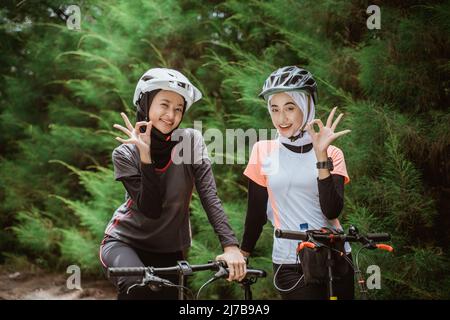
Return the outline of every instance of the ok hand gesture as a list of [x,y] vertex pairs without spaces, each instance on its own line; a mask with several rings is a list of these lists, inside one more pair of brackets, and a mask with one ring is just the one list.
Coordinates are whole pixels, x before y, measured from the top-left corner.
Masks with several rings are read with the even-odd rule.
[[[152,121],[141,121],[136,123],[134,127],[132,125],[125,113],[122,112],[121,115],[125,123],[126,127],[118,124],[114,124],[113,127],[121,131],[127,135],[129,139],[123,139],[117,136],[116,139],[120,142],[126,144],[135,144],[139,150],[141,159],[141,161],[147,163],[151,163],[150,150],[151,139],[150,135],[152,126]],[[147,126],[145,131],[143,134],[139,129],[143,126]]]
[[[335,130],[339,122],[343,116],[343,113],[340,114],[336,120],[332,123],[337,106],[332,110],[328,118],[325,127],[320,119],[315,119],[306,125],[306,130],[310,135],[312,139],[314,149],[317,155],[326,153],[328,146],[335,140],[339,137],[348,133],[352,130],[345,130],[335,133]],[[319,127],[319,132],[316,132],[313,127],[316,122]]]

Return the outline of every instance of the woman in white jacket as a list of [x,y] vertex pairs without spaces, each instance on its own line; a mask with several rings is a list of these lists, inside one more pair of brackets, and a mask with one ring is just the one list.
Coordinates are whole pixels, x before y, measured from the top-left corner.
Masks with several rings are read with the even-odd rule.
[[[317,85],[311,73],[304,69],[294,66],[287,66],[274,71],[266,80],[260,96],[265,99],[274,126],[278,132],[278,138],[274,140],[260,141],[254,145],[249,161],[244,173],[249,179],[248,196],[248,207],[241,250],[246,257],[250,255],[262,231],[263,226],[269,217],[275,228],[299,231],[319,229],[323,227],[341,229],[338,219],[343,207],[344,195],[344,185],[350,181],[346,168],[343,152],[331,144],[334,140],[350,131],[334,132],[343,114],[333,121],[336,108],[332,109],[325,126],[320,119],[315,119],[315,105],[317,101]],[[274,238],[272,257],[275,275],[274,283],[283,299],[327,299],[327,284],[305,285],[302,280],[303,272],[296,253],[296,241]],[[339,299],[352,299],[354,294],[353,270],[349,270],[336,284],[336,292]],[[346,251],[350,256],[350,246],[346,243]],[[318,124],[319,132],[313,129],[314,124]]]

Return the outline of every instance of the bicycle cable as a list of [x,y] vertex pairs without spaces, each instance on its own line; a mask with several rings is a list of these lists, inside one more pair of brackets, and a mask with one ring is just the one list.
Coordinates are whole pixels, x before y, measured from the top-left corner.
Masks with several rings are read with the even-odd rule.
[[[275,288],[279,291],[284,292],[289,292],[295,289],[302,279],[304,278],[304,274],[301,275],[301,276],[298,280],[291,288],[285,289],[279,288],[277,284],[276,283],[276,279],[279,271],[283,265],[284,264],[280,264],[280,265],[276,271],[273,278],[273,284]],[[299,264],[298,258],[297,256],[297,260]]]
[[357,252],[355,257],[357,270],[360,271],[359,264],[359,255],[362,250],[369,247],[367,246],[369,245],[363,245]]
[[197,294],[197,301],[198,299],[198,298],[202,289],[213,282],[223,277],[224,276],[228,275],[228,271],[222,266],[219,266],[219,270],[215,273],[215,275],[201,286]]
[[201,292],[203,288],[207,287],[206,286],[219,279],[219,278],[214,277],[212,278],[211,278],[206,282],[202,285],[197,293],[196,298],[196,300],[198,300]]

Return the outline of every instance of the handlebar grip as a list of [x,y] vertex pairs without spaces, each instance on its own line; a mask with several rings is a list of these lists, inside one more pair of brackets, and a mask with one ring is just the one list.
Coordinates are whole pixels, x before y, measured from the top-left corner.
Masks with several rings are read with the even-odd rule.
[[278,229],[276,229],[275,232],[275,237],[280,238],[295,240],[300,240],[304,241],[308,240],[308,236],[307,233],[298,231],[290,231]]
[[298,247],[297,248],[297,253],[298,253],[306,247],[312,249],[314,249],[316,247],[314,243],[310,242],[302,241],[304,242],[299,243]]
[[254,276],[260,278],[266,277],[267,275],[266,271],[257,269],[248,269],[246,275],[246,277],[250,276]]
[[368,233],[366,236],[367,238],[376,242],[381,241],[389,241],[391,238],[390,234],[386,233]]
[[[247,269],[246,272],[245,278],[254,277],[261,278],[265,278],[267,275],[266,271],[258,269]],[[229,268],[222,269],[223,272],[219,271],[215,276],[217,278],[227,278],[229,275]]]
[[108,278],[112,277],[129,276],[143,276],[145,273],[145,267],[110,267],[112,268],[108,268],[107,274]]
[[385,244],[376,244],[376,247],[379,249],[384,250],[389,252],[393,252],[394,248],[393,250],[393,247]]

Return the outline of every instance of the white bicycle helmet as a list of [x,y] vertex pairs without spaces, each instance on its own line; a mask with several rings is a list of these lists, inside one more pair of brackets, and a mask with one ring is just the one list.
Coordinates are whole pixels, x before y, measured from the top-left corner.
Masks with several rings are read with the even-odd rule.
[[275,71],[266,79],[259,97],[262,97],[265,101],[271,95],[279,92],[303,90],[309,93],[312,97],[316,105],[317,103],[317,85],[311,73],[305,69],[294,66],[286,66],[280,68]]
[[165,68],[152,68],[145,72],[141,77],[137,84],[134,94],[133,101],[133,105],[139,108],[139,102],[141,98],[145,93],[160,89],[172,91],[177,93],[184,97],[186,104],[186,112],[192,104],[202,98],[201,92],[182,74],[176,70]]

